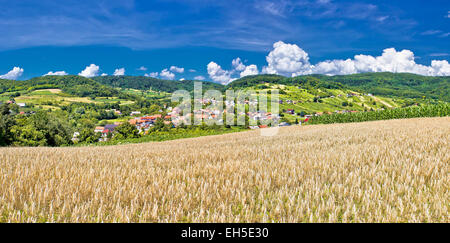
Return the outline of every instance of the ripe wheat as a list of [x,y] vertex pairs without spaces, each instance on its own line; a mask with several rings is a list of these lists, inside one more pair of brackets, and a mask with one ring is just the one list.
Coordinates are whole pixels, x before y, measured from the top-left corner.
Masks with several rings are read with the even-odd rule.
[[277,136],[263,138],[258,131],[253,131],[172,141],[118,146],[67,148],[0,148],[0,221],[5,222],[450,222],[449,162],[450,117],[367,122],[363,123],[284,127]]

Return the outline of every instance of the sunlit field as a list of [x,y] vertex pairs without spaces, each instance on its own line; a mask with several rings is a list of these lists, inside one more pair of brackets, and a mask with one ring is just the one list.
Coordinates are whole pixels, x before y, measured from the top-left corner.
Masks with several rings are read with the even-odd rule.
[[120,146],[53,148],[0,148],[0,221],[5,222],[450,222],[450,165],[450,118],[444,117],[324,125],[283,127],[275,137],[262,137],[259,130],[222,135]]

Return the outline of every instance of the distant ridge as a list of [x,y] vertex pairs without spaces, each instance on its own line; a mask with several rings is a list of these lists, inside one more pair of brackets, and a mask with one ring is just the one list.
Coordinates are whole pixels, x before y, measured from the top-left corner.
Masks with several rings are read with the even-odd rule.
[[268,83],[290,85],[296,85],[307,84],[317,88],[350,89],[356,90],[362,92],[391,97],[418,98],[430,98],[450,102],[450,76],[442,76],[436,77],[405,73],[377,72],[379,73],[362,73],[358,74],[330,76],[317,74],[292,77],[285,77],[280,75],[266,74],[247,76],[236,80],[226,85],[216,83],[208,81],[188,80],[179,81],[177,80],[166,80],[149,77],[139,76],[100,76],[91,78],[87,78],[75,75],[57,76],[48,76],[38,77],[23,81],[15,81],[0,79],[0,93],[8,91],[15,91],[40,87],[56,87],[61,88],[68,93],[80,96],[88,96],[93,93],[97,95],[106,96],[110,95],[114,96],[118,95],[116,88],[126,88],[142,90],[150,90],[166,92],[170,93],[181,89],[192,91],[194,86],[194,82],[202,82],[203,90],[214,89],[218,90],[246,88],[255,86],[262,83]]
[[291,85],[301,84],[307,82],[314,82],[318,85],[335,86],[344,85],[345,87],[373,94],[394,97],[421,98],[423,97],[437,99],[444,101],[450,102],[450,76],[440,76],[436,77],[430,76],[424,76],[408,73],[401,73],[380,72],[376,73],[364,73],[358,74],[330,76],[317,74],[300,76],[290,78],[278,75],[261,75],[247,76],[236,80],[229,84],[228,87],[239,88],[254,86],[263,82]]

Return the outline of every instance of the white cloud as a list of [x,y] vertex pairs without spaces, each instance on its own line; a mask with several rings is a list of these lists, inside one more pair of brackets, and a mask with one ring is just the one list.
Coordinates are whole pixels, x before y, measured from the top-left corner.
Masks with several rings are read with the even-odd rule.
[[42,76],[48,76],[52,75],[57,76],[62,76],[67,75],[69,74],[64,71],[57,71],[55,72],[51,71],[46,74]]
[[102,73],[101,76],[108,76],[108,74],[104,73]]
[[430,76],[437,76],[450,75],[449,65],[447,61],[432,61],[432,66],[426,66],[421,64],[417,64],[415,61],[414,53],[409,50],[396,51],[393,47],[383,50],[382,55],[376,57],[368,55],[356,55],[352,61],[352,59],[342,60],[334,60],[321,62],[311,67],[311,73],[334,75],[338,75],[369,72],[387,72],[402,73],[404,72]]
[[143,71],[147,71],[147,68],[143,66],[142,66],[138,68],[138,70]]
[[428,30],[426,31],[421,33],[421,35],[433,35],[438,34],[442,32],[441,30]]
[[183,78],[179,79],[179,81],[184,81],[185,79],[186,78]]
[[205,77],[200,75],[201,76],[198,76],[194,77],[194,80],[205,80]]
[[184,68],[175,66],[171,66],[170,69],[170,71],[178,73],[182,73],[184,72]]
[[230,81],[231,83],[231,73],[228,71],[222,69],[221,66],[214,62],[210,62],[207,66],[207,71],[209,75],[209,76],[213,81],[218,82],[222,84],[228,84]]
[[77,75],[81,76],[86,77],[88,78],[98,76],[99,70],[100,70],[99,66],[95,65],[96,64],[92,64],[88,66],[87,66],[84,70]]
[[159,73],[157,72],[151,72],[150,74],[146,74],[143,76],[147,77],[151,77],[154,78],[158,77]]
[[429,56],[434,57],[438,57],[449,56],[450,54],[448,53],[433,53],[429,54]]
[[431,63],[431,67],[432,71],[431,70],[431,75],[436,76],[450,76],[450,65],[447,60],[440,60],[442,61],[437,60],[433,60]]
[[189,69],[189,72],[194,73],[192,72],[196,72],[196,70],[194,69]]
[[450,18],[450,11],[448,11],[446,16],[443,17],[447,18]]
[[236,59],[232,60],[232,65],[235,70],[241,72],[239,71],[244,71],[246,67],[242,62],[240,58],[238,56]]
[[388,20],[389,16],[379,16],[381,17],[377,17],[376,20],[379,22],[384,22],[387,18]]
[[241,72],[240,75],[241,78],[247,76],[251,75],[255,75],[259,74],[259,73],[258,69],[256,65],[252,64],[253,65],[246,66],[244,70],[244,71]]
[[160,73],[160,76],[167,79],[172,80],[175,78],[175,74],[171,72],[167,69],[163,69]]
[[290,76],[302,74],[307,74],[310,70],[310,66],[308,54],[302,49],[298,46],[294,44],[287,44],[281,41],[279,41],[273,44],[273,49],[266,58],[268,65],[263,68],[263,73],[274,74],[278,74],[286,76]]
[[338,74],[340,75],[351,74],[356,72],[355,66],[353,61],[349,59],[345,60],[339,60],[327,61],[321,62],[314,66],[312,66],[312,72],[315,73],[334,75]]
[[120,69],[115,69],[114,73],[112,74],[115,76],[121,76],[125,75],[125,69],[123,68],[118,68]]
[[19,67],[15,67],[7,73],[3,75],[0,75],[0,79],[4,79],[15,80],[21,76],[23,73],[24,71],[25,70]]
[[361,55],[355,55],[353,59],[339,60],[329,60],[320,62],[314,65],[309,63],[308,54],[295,44],[289,44],[279,41],[274,44],[274,48],[266,58],[268,65],[263,68],[263,73],[276,74],[287,76],[295,76],[309,74],[341,75],[368,72],[393,72],[395,73],[404,72],[430,76],[446,76],[450,74],[448,61],[444,60],[443,61],[433,60],[430,67],[415,62],[416,57],[412,51],[408,50],[397,51],[395,48],[388,48],[384,50],[381,56]]

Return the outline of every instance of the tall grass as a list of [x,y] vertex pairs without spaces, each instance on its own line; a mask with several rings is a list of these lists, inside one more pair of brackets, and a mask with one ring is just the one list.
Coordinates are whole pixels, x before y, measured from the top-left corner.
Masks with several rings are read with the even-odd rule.
[[358,122],[379,120],[398,119],[407,118],[430,117],[442,117],[450,115],[450,103],[441,103],[443,104],[428,105],[416,106],[403,108],[391,109],[386,109],[384,110],[367,112],[345,113],[317,116],[312,117],[308,122],[308,124],[322,124],[341,123]]
[[280,128],[279,135],[271,137],[262,137],[258,130],[221,135],[151,143],[115,146],[48,148],[0,148],[0,222],[7,222],[450,222],[449,189],[450,173],[450,155],[448,151],[450,139],[450,117],[438,118],[425,118],[314,126],[296,126]]

